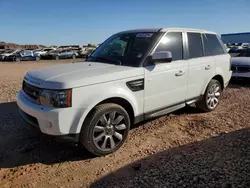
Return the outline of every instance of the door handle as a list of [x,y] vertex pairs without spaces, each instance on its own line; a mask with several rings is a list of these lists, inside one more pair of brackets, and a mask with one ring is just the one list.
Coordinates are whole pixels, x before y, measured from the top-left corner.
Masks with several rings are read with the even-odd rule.
[[186,73],[182,71],[178,71],[180,72],[175,73],[175,76],[181,76],[185,74]]
[[210,70],[212,67],[209,65],[205,67],[205,70]]

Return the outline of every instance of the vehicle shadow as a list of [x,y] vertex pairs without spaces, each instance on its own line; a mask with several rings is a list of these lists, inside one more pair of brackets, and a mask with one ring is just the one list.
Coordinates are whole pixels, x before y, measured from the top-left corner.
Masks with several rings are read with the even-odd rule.
[[[89,159],[94,157],[87,150],[80,146],[73,145],[72,143],[64,142],[53,137],[46,135],[42,134],[38,129],[34,128],[24,121],[19,113],[18,108],[16,102],[10,102],[8,103],[1,103],[0,106],[0,168],[11,168],[24,165],[37,163],[50,164],[58,163],[68,161],[73,161]],[[184,113],[198,113],[194,107],[187,107],[185,108],[173,113],[172,115],[180,115]],[[153,120],[149,120],[137,124],[131,127],[133,129]]]
[[225,134],[223,134],[200,141],[163,151],[152,155],[134,162],[111,173],[101,178],[92,184],[91,187],[229,187],[250,187],[250,181],[249,177],[250,169],[250,128],[248,128]]
[[24,165],[37,163],[50,164],[58,163],[66,161],[73,161],[89,159],[94,157],[82,147],[73,145],[69,143],[62,142],[52,137],[43,134],[37,129],[32,127],[23,120],[19,113],[18,108],[16,102],[12,102],[8,103],[1,103],[0,106],[0,168],[11,168]]
[[240,87],[250,88],[250,79],[232,79],[231,81],[230,79],[230,84],[227,86],[230,88],[242,88]]

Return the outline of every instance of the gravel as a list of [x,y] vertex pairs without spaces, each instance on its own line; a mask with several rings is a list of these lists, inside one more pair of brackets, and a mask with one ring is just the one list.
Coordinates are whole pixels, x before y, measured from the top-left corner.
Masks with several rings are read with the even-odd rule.
[[67,143],[59,142],[52,138],[42,134],[37,130],[30,127],[20,117],[16,103],[16,96],[25,73],[30,70],[59,63],[69,63],[70,61],[65,60],[61,61],[44,61],[37,63],[32,62],[10,63],[0,63],[0,187],[223,187],[227,188],[234,187],[250,187],[250,121],[249,117],[250,111],[250,84],[239,82],[231,84],[225,91],[220,105],[213,113],[202,113],[194,107],[188,107],[170,115],[161,117],[154,120],[142,123],[133,127],[127,140],[122,148],[115,153],[104,157],[94,157],[81,147],[73,146]]

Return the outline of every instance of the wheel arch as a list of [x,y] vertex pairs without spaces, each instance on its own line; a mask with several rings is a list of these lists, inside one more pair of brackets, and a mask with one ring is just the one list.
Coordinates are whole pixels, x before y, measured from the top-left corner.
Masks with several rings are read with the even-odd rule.
[[209,80],[204,86],[203,91],[202,89],[202,94],[203,96],[206,90],[208,85],[212,79],[214,79],[218,81],[219,81],[219,82],[221,85],[221,89],[224,90],[224,81],[223,77],[219,74],[216,75]]
[[215,76],[211,79],[217,80],[220,84],[221,85],[221,89],[224,90],[224,80],[222,76],[218,74],[218,75]]
[[135,107],[132,103],[132,101],[130,101],[122,97],[108,97],[110,98],[103,99],[98,101],[93,104],[87,109],[86,110],[81,117],[79,123],[78,122],[77,132],[81,132],[80,131],[85,120],[89,115],[93,109],[97,106],[101,104],[108,103],[112,103],[117,104],[121,106],[126,110],[129,115],[132,124],[134,122],[135,114]]

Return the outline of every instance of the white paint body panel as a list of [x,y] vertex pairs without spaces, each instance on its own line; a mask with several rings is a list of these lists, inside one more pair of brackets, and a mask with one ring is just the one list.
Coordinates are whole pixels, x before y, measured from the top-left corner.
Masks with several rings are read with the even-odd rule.
[[[208,83],[213,77],[215,74],[215,64],[215,59],[212,55],[211,57],[206,57],[189,59],[188,62],[189,73],[188,76],[188,82],[186,99],[192,99],[196,97],[201,96],[204,92],[204,87],[206,87]],[[210,69],[205,68],[207,67],[210,67]]]
[[[187,61],[181,60],[182,61],[177,61],[169,63],[159,63],[154,66],[150,66],[145,69],[145,102],[144,111],[145,113],[166,107],[180,102],[180,101],[185,102],[185,98],[187,86],[188,76],[188,68]],[[175,75],[182,71],[183,75],[177,76]]]
[[129,78],[135,77],[139,75],[143,75],[143,68],[138,68],[122,66],[118,66],[110,64],[101,63],[93,62],[81,62],[79,63],[75,63],[59,65],[52,66],[36,70],[31,71],[26,74],[27,81],[31,84],[41,88],[54,89],[61,89],[81,87],[96,84],[115,81],[120,79]]
[[[189,100],[204,94],[206,88],[209,82],[214,76],[218,75],[222,76],[225,87],[231,78],[230,63],[230,54],[224,54],[222,55],[176,61],[169,63],[160,63],[146,67],[130,67],[94,62],[86,62],[58,65],[28,72],[25,77],[25,81],[32,85],[40,88],[53,89],[67,89],[72,88],[72,107],[66,108],[61,108],[47,107],[35,104],[25,98],[20,91],[17,97],[17,103],[20,109],[37,119],[42,132],[51,135],[60,135],[80,133],[84,121],[89,112],[99,103],[107,99],[115,97],[124,99],[130,103],[133,109],[135,117],[143,114],[176,104],[185,104]],[[144,79],[144,90],[134,92],[130,90],[126,84],[129,81],[138,79]],[[169,31],[178,31],[185,32],[185,29],[177,29]],[[206,70],[207,65],[211,65],[210,69]]]

